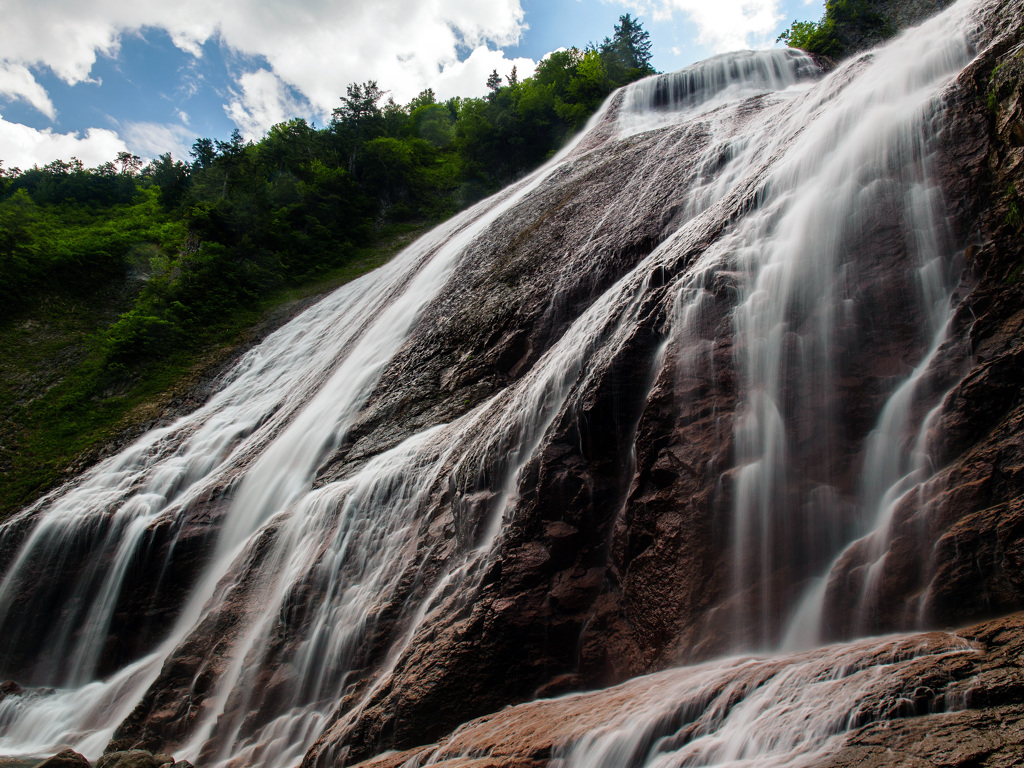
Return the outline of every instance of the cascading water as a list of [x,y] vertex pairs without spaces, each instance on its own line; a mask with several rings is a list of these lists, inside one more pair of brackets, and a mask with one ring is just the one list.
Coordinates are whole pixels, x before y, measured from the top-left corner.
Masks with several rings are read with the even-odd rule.
[[[777,620],[792,599],[789,587],[821,566],[820,552],[835,552],[845,529],[871,530],[885,524],[884,508],[923,479],[927,459],[906,445],[920,426],[910,420],[923,401],[936,406],[945,392],[923,392],[918,385],[944,337],[954,283],[953,256],[941,195],[929,167],[941,124],[941,91],[971,59],[972,51],[961,20],[950,14],[870,55],[872,61],[847,85],[842,79],[867,63],[866,58],[846,64],[822,89],[829,110],[815,114],[820,105],[812,99],[789,118],[808,128],[798,140],[800,148],[776,164],[766,183],[770,190],[760,216],[750,217],[737,229],[735,248],[743,250],[751,276],[736,319],[746,352],[740,366],[745,379],[746,406],[737,425],[738,480],[735,511],[736,589],[760,592],[738,616],[751,641],[772,644],[781,629]],[[850,249],[873,225],[872,212],[887,204],[896,208],[903,227],[900,245],[909,260],[907,293],[899,297],[922,316],[916,328],[927,351],[888,399],[864,448],[864,461],[850,520],[833,519],[845,507],[834,499],[838,475],[848,469],[837,467],[835,425],[841,424],[841,404],[818,393],[840,391],[841,361],[835,358],[846,326],[862,324],[866,319],[848,316],[857,309],[858,269],[864,269]],[[834,82],[841,90],[828,92]]]
[[[582,456],[589,450],[585,410],[629,349],[646,349],[633,409],[615,415],[630,442],[641,428],[645,400],[669,365],[676,382],[713,379],[723,342],[715,303],[726,297],[736,381],[735,411],[713,414],[725,444],[732,438],[734,467],[719,479],[726,586],[709,615],[730,634],[717,650],[811,647],[821,642],[829,564],[866,536],[881,561],[892,508],[931,478],[928,433],[950,380],[937,389],[929,372],[948,332],[956,250],[930,164],[942,129],[942,93],[972,57],[970,5],[964,4],[824,77],[809,58],[791,50],[729,55],[639,83],[612,98],[575,142],[537,173],[435,230],[383,268],[325,298],[250,352],[197,412],[151,434],[1,526],[0,673],[30,685],[58,688],[0,699],[0,754],[41,754],[67,743],[95,758],[118,733],[153,733],[177,755],[204,765],[292,766],[333,728],[349,727],[385,691],[441,616],[463,616],[489,587],[536,483],[552,435],[574,419]],[[454,314],[460,271],[498,269],[511,240],[503,234],[521,216],[524,231],[545,220],[532,201],[570,187],[621,150],[638,147],[636,165],[586,233],[564,233],[573,244],[558,281],[544,287],[543,325],[555,331],[548,347],[519,354],[531,364],[448,418],[405,419],[366,457],[353,450],[374,397],[395,394],[392,372],[424,326]],[[812,652],[781,672],[772,662],[731,660],[698,668],[651,709],[584,739],[561,757],[567,765],[795,765],[853,722],[858,698],[884,678],[882,655],[866,646]],[[884,331],[900,337],[909,353],[895,365],[870,364],[879,393],[856,425],[844,414],[843,381]],[[896,261],[899,318],[871,318],[859,292],[884,258]],[[646,251],[614,272],[614,227],[643,229],[653,212],[661,219]],[[608,506],[625,511],[634,500],[632,449],[626,446],[623,479]],[[870,575],[853,610],[857,632],[875,631]],[[578,271],[587,264],[607,278],[580,281],[593,294],[579,300]],[[147,616],[126,616],[125,604],[150,606]],[[644,728],[668,718],[687,731]],[[659,185],[670,176],[678,184],[672,199]],[[965,652],[953,639],[941,653]]]

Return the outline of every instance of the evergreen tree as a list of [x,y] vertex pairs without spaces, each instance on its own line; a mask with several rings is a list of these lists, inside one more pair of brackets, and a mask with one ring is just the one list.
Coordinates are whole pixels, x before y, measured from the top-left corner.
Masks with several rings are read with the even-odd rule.
[[652,57],[650,36],[638,20],[632,18],[628,13],[619,17],[619,24],[615,25],[613,38],[605,38],[600,48],[600,53],[614,71],[619,69],[627,71],[635,70],[641,75],[653,74],[654,70],[649,64]]
[[213,162],[216,156],[216,151],[212,140],[208,138],[200,138],[195,141],[189,154],[194,160],[194,167],[203,168],[209,167]]
[[347,95],[341,98],[342,106],[333,110],[333,120],[335,129],[350,134],[348,169],[350,173],[354,173],[359,149],[363,142],[373,138],[374,128],[381,122],[382,112],[377,104],[387,92],[379,88],[376,80],[368,80],[364,84],[352,83],[347,86]]
[[436,104],[436,96],[432,88],[427,88],[419,93],[408,105],[408,112],[410,113],[420,107]]

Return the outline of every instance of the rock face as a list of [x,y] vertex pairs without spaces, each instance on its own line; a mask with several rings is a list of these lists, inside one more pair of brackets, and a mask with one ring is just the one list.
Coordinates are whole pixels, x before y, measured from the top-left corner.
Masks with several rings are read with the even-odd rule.
[[[595,764],[654,745],[719,760],[714,734],[743,742],[743,708],[762,707],[794,730],[757,734],[758,743],[835,767],[880,759],[890,747],[911,760],[959,765],[1018,754],[1020,615],[955,634],[909,635],[772,658],[712,658],[749,649],[960,625],[1024,609],[1024,407],[1019,392],[1024,296],[1018,198],[1006,190],[1021,179],[1020,1],[963,10],[823,78],[806,58],[785,50],[712,61],[654,86],[619,94],[564,159],[442,227],[379,274],[317,305],[248,355],[201,411],[160,431],[0,528],[0,629],[5,637],[0,674],[33,685],[58,685],[69,737],[96,729],[112,735],[104,765],[184,751],[200,765],[397,765],[430,755],[452,766]],[[75,689],[101,676],[103,696],[78,720]],[[824,718],[814,733],[851,732],[840,740],[804,739],[792,712]],[[11,716],[24,734],[38,713],[31,701]],[[111,700],[135,708],[110,723]],[[686,95],[686,107],[663,102],[673,92]],[[953,748],[958,728],[977,729]]]
[[[1024,644],[1024,614],[1017,615],[950,634],[934,633],[893,640],[877,640],[770,660],[734,660],[651,675],[602,691],[528,703],[467,723],[440,742],[366,761],[358,768],[397,768],[411,759],[451,768],[541,768],[557,757],[566,766],[641,764],[658,756],[715,758],[717,750],[739,754],[770,733],[771,719],[785,720],[787,709],[809,719],[803,740],[787,744],[784,738],[762,757],[766,764],[786,764],[786,760],[821,768],[864,766],[1018,766],[1024,747],[1024,671],[1020,666]],[[782,677],[799,678],[806,674],[805,691],[777,702],[756,700],[758,693]],[[834,736],[827,726],[817,694],[839,702],[831,715],[833,725],[845,721]],[[872,664],[886,664],[886,673],[871,681]],[[760,718],[752,721],[747,712],[753,703]]]
[[163,754],[154,754],[144,750],[128,750],[126,751],[114,751],[105,753],[96,763],[96,768],[158,768],[175,764],[173,757]]

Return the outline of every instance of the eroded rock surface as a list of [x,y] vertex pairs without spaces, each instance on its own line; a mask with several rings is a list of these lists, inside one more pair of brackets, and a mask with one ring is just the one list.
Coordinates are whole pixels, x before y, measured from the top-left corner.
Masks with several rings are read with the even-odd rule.
[[[469,722],[436,744],[368,760],[359,768],[393,768],[414,757],[447,768],[534,768],[551,764],[552,758],[572,759],[574,743],[620,732],[622,746],[629,749],[630,737],[642,734],[634,758],[655,755],[654,750],[682,755],[713,737],[732,738],[738,751],[745,736],[756,739],[774,710],[762,709],[757,723],[744,718],[746,731],[708,730],[707,710],[716,710],[712,723],[728,723],[730,709],[738,713],[746,698],[775,679],[832,656],[850,666],[832,671],[835,684],[828,695],[845,697],[847,730],[830,739],[814,732],[815,707],[807,707],[799,695],[780,703],[777,717],[785,719],[785,708],[803,710],[809,719],[807,742],[767,757],[789,756],[815,768],[851,768],[855,766],[1012,766],[1024,759],[1024,614],[964,629],[954,635],[936,633],[860,642],[851,658],[849,645],[770,660],[720,664],[715,685],[696,693],[706,682],[699,667],[661,672],[602,691],[528,703]],[[879,662],[887,666],[877,685],[864,687],[862,678]],[[695,698],[703,702],[699,708],[685,706]],[[807,680],[809,689],[820,682],[820,678]]]

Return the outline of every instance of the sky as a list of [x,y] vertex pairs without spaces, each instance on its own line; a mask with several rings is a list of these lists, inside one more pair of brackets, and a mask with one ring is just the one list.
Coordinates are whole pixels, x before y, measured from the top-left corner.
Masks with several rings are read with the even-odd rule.
[[196,137],[226,139],[236,127],[247,139],[258,139],[272,125],[298,116],[324,126],[348,84],[373,79],[402,105],[429,86],[441,98],[485,95],[487,75],[493,70],[506,77],[515,65],[520,79],[529,75],[545,54],[563,47],[580,47],[610,37],[621,14],[631,13],[651,35],[654,68],[668,72],[720,52],[773,46],[780,31],[794,20],[819,20],[824,0],[373,0],[0,0],[0,159],[7,170],[76,157],[92,168],[126,150],[148,160],[166,152],[183,161]]

